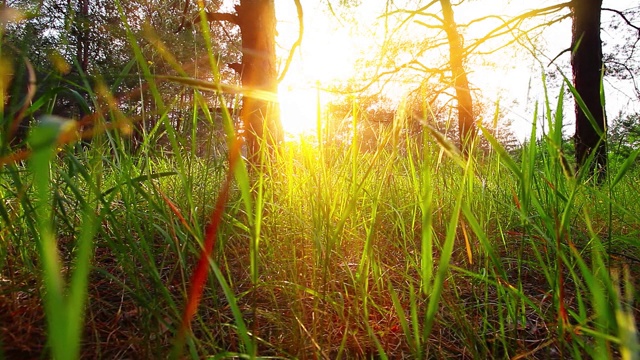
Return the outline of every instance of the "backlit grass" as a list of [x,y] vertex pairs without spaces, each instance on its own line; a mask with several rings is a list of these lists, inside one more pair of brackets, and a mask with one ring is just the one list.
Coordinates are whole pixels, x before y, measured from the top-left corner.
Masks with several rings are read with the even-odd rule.
[[[612,166],[608,178],[598,187],[585,173],[574,174],[562,151],[562,95],[557,103],[539,104],[530,141],[515,154],[507,152],[487,131],[482,132],[493,148],[464,158],[450,141],[425,124],[422,133],[411,137],[400,130],[405,120],[399,115],[374,149],[362,150],[357,134],[338,146],[320,132],[313,140],[285,143],[277,156],[265,150],[259,166],[229,160],[235,138],[229,113],[209,114],[204,94],[183,81],[184,92],[194,93],[189,130],[175,129],[169,114],[177,109],[177,100],[163,98],[132,36],[132,46],[158,108],[147,120],[117,112],[114,101],[90,120],[104,125],[88,143],[79,143],[66,132],[71,122],[44,114],[33,128],[24,149],[3,147],[0,175],[0,347],[5,357],[104,358],[228,357],[321,358],[638,358],[638,303],[640,207],[635,158]],[[201,298],[194,300],[194,273],[207,239],[215,239]],[[158,120],[134,147],[127,136],[132,122]],[[181,333],[186,304],[198,305],[187,332]],[[224,125],[224,131],[211,134],[197,131],[199,122]],[[535,141],[536,128],[541,120],[548,123],[543,143]],[[221,222],[212,237],[205,230],[217,218]],[[94,94],[87,106],[100,107]],[[223,189],[226,179],[232,180],[228,191]],[[218,71],[211,55],[212,73]]]

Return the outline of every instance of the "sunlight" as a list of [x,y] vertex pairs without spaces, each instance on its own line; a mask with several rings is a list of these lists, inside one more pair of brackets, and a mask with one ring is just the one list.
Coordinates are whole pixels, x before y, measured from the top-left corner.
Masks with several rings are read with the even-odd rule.
[[[428,39],[433,31],[413,21],[401,27],[402,31],[395,31],[400,17],[389,17],[386,24],[380,16],[385,11],[384,2],[367,2],[358,7],[358,20],[342,14],[332,14],[324,2],[303,1],[304,14],[304,36],[301,47],[296,50],[287,74],[279,87],[281,120],[288,139],[297,139],[300,135],[314,133],[317,127],[318,83],[322,89],[344,86],[349,83],[362,84],[379,72],[387,72],[402,65],[418,53],[417,47],[422,46],[421,39]],[[485,117],[491,118],[498,103],[505,118],[513,122],[512,129],[521,140],[529,136],[531,123],[530,114],[538,101],[544,101],[543,94],[538,90],[540,82],[539,74],[542,70],[537,62],[530,59],[523,61],[524,51],[497,51],[505,39],[504,37],[483,44],[476,50],[485,54],[480,57],[470,57],[466,64],[469,80],[474,90],[475,103],[481,107]],[[471,44],[501,24],[501,20],[489,15],[500,14],[509,17],[525,12],[531,8],[531,3],[507,2],[491,7],[481,2],[472,2],[455,8],[455,17],[458,24],[472,24],[460,27],[466,44]],[[298,34],[298,20],[293,2],[281,0],[276,2],[278,17],[278,56],[281,62],[280,71]],[[398,104],[413,90],[419,88],[425,74],[417,72],[387,78],[383,85],[381,81],[370,88],[368,92],[380,91],[383,96]],[[425,68],[446,68],[449,54],[447,46],[440,46],[420,55],[418,59]],[[559,54],[565,48],[568,36],[557,36],[540,40],[540,45],[548,49],[548,54]],[[321,107],[340,96],[327,91],[321,91]],[[570,33],[569,22],[554,25],[559,33]],[[398,51],[394,56],[377,54],[382,46],[388,47],[387,51]],[[438,12],[441,8],[435,4],[431,10]],[[417,48],[403,48],[403,42]],[[485,18],[482,22],[472,21],[478,18]],[[384,41],[385,36],[390,36],[391,41]],[[428,22],[426,17],[419,20]]]
[[288,139],[296,139],[301,135],[310,134],[316,131],[317,127],[317,115],[318,101],[317,90],[309,87],[305,88],[301,88],[292,86],[281,86],[279,90],[280,113],[282,124]]
[[[306,9],[307,13],[320,12],[321,16],[306,16],[304,38],[301,46],[295,53],[286,76],[279,87],[279,95],[281,120],[288,139],[297,139],[300,135],[316,133],[319,101],[321,108],[335,95],[317,89],[345,83],[357,74],[356,62],[362,55],[363,50],[371,41],[360,34],[354,33],[326,12],[320,4]],[[287,58],[289,46],[296,40],[298,29],[295,7],[284,7],[279,14],[279,56],[282,62]]]
[[[358,22],[331,14],[323,4],[311,4],[305,1],[305,32],[301,47],[295,52],[289,71],[279,87],[279,98],[282,124],[289,140],[296,139],[301,135],[315,133],[317,126],[318,94],[318,82],[323,89],[346,84],[364,76],[363,61],[372,61],[371,55],[375,53],[374,49],[382,44],[385,33],[385,23],[378,18],[385,8],[379,3],[368,3],[359,7]],[[511,120],[530,121],[528,116],[518,114],[532,109],[504,108],[510,102],[501,100],[517,93],[519,98],[527,98],[531,79],[531,62],[523,63],[516,61],[517,54],[498,53],[485,56],[483,63],[472,59],[468,65],[469,79],[474,87],[482,90],[481,96],[490,108],[499,101]],[[288,50],[298,37],[298,23],[295,8],[290,2],[276,1],[278,15],[278,54],[282,64],[288,56]],[[472,3],[466,7],[457,7],[455,15],[458,23],[465,24],[480,14],[496,12],[514,15],[525,10],[526,5],[503,5],[498,9]],[[387,82],[384,89],[380,89],[385,96],[398,104],[411,90],[419,87],[421,78],[413,76]],[[405,41],[416,41],[427,34],[425,28],[414,23],[407,26],[409,31],[393,33],[392,37],[397,38],[397,43],[392,42],[386,45],[393,47]],[[488,21],[474,24],[464,35],[467,42],[472,42],[477,35],[486,33],[496,26],[497,22]],[[426,65],[436,67],[447,61],[448,47],[443,47],[420,59]],[[392,67],[411,59],[403,59],[413,52],[409,50],[394,57],[378,59],[386,66]],[[321,106],[340,96],[327,92],[322,92]],[[520,137],[528,135],[528,126],[520,124],[518,128]],[[389,29],[394,29],[396,19],[390,18]],[[490,42],[482,50],[491,49],[494,44]],[[439,6],[434,6],[433,10],[439,10]]]

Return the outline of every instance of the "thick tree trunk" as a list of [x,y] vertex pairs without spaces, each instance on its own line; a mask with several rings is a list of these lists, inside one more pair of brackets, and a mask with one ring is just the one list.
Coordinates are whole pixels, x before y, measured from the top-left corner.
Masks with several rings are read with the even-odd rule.
[[579,170],[584,167],[585,163],[591,154],[595,152],[593,162],[587,171],[596,172],[599,181],[603,180],[606,173],[607,163],[606,132],[606,122],[604,106],[600,98],[601,80],[601,74],[603,66],[602,44],[600,34],[600,20],[602,0],[573,0],[572,9],[573,15],[572,42],[573,55],[571,61],[575,88],[595,120],[595,128],[585,113],[576,102],[575,108],[576,120],[575,144],[577,165]]
[[279,116],[279,109],[276,97],[278,84],[277,76],[275,46],[276,22],[274,0],[242,0],[240,5],[236,6],[237,20],[241,33],[243,58],[240,71],[243,88],[248,91],[243,97],[243,104],[241,112],[241,118],[243,122],[249,160],[253,164],[257,164],[260,144],[261,140],[274,150],[283,139],[283,134]]
[[471,95],[467,73],[464,67],[464,50],[462,42],[462,38],[457,29],[457,25],[454,18],[452,6],[450,0],[439,0],[443,11],[444,28],[448,39],[450,51],[450,64],[457,101],[458,124],[460,143],[464,153],[468,153],[471,145],[477,134],[477,129],[474,122],[473,107],[473,100]]

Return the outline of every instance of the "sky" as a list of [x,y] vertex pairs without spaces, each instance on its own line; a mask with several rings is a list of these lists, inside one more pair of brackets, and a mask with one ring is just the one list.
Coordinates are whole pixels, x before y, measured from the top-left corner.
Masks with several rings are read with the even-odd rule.
[[[356,63],[362,58],[371,58],[383,41],[385,33],[385,20],[379,16],[384,13],[386,1],[362,0],[360,7],[348,9],[340,6],[338,0],[331,0],[333,14],[326,0],[301,0],[304,12],[305,32],[301,48],[296,51],[288,74],[279,89],[284,127],[293,132],[315,129],[318,98],[322,104],[335,99],[335,95],[318,89],[343,82],[349,78],[363,76]],[[482,101],[489,104],[498,104],[505,117],[512,122],[512,129],[519,140],[524,140],[530,133],[535,104],[545,102],[541,76],[542,72],[555,72],[555,67],[539,66],[526,50],[511,48],[491,56],[471,58],[468,65],[469,77],[473,87],[481,90]],[[456,20],[459,24],[487,15],[499,14],[508,16],[519,14],[529,9],[534,2],[494,0],[482,0],[468,3],[454,9]],[[276,0],[276,14],[278,18],[278,53],[285,58],[298,33],[298,23],[294,0]],[[571,21],[567,20],[546,29],[538,40],[543,50],[538,56],[546,62],[560,53],[569,46],[571,35]],[[612,119],[622,109],[629,111],[640,111],[637,99],[627,85],[618,82],[606,83],[608,117]],[[420,79],[411,78],[398,80],[387,85],[383,91],[386,95],[399,101]],[[464,35],[468,43],[475,37],[488,31],[497,25],[497,21],[487,21],[468,28]],[[426,35],[420,31],[425,28],[414,24],[402,28],[407,30],[393,35],[393,39],[415,39]],[[639,5],[633,0],[605,0],[604,5],[621,9]],[[565,53],[555,61],[570,79],[569,54]],[[570,100],[566,103],[567,135],[573,134],[571,122],[573,105]],[[446,53],[434,53],[428,62],[439,63],[446,60]],[[549,90],[551,102],[555,104],[559,89],[551,85]],[[559,3],[548,1],[535,1],[536,8]],[[603,39],[608,43],[615,41],[607,32],[603,32]],[[603,16],[603,25],[608,22],[612,14],[607,12]],[[393,17],[386,23],[387,29],[394,29]],[[431,8],[435,12],[440,12],[437,4]],[[396,5],[404,1],[415,2],[411,0],[395,0]],[[399,61],[399,59],[384,59],[380,61]]]

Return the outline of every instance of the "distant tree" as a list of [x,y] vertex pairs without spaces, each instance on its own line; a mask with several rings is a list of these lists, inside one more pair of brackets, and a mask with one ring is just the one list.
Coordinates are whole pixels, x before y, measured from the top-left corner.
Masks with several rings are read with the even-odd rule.
[[[140,67],[128,67],[134,59],[125,27],[120,16],[120,8],[126,16],[126,20],[138,43],[152,73],[160,75],[177,75],[176,71],[159,48],[158,43],[172,51],[171,55],[189,76],[203,80],[210,80],[212,76],[203,35],[196,31],[174,32],[180,24],[183,8],[174,0],[138,0],[122,1],[119,8],[113,1],[99,0],[9,0],[6,5],[17,8],[26,15],[24,20],[17,24],[9,25],[3,37],[3,51],[17,59],[16,68],[27,59],[35,70],[38,95],[42,100],[50,99],[50,104],[41,108],[64,117],[79,119],[84,115],[96,110],[89,93],[96,92],[95,86],[100,83],[105,84],[115,92],[115,96],[134,93],[119,104],[121,110],[135,120],[135,128],[131,139],[134,143],[157,123],[166,113],[158,111],[158,100],[174,104],[166,114],[170,124],[177,129],[190,130],[183,119],[188,118],[195,97],[194,91],[181,84],[158,81],[161,99],[155,98],[146,87],[140,87],[142,75]],[[213,24],[210,29],[212,38],[225,40],[210,44],[220,62],[231,63],[239,60],[239,55],[234,47],[240,42],[239,33]],[[233,70],[225,69],[220,73],[224,82],[236,82]],[[211,99],[209,103],[215,108],[217,97],[210,94],[200,93],[202,97]],[[222,0],[211,0],[206,3],[212,9],[217,9],[221,4]],[[64,89],[53,96],[40,97],[51,89]],[[72,92],[86,98],[81,106],[78,96],[71,96]],[[177,49],[197,49],[194,51],[174,51]],[[226,95],[229,104],[234,95]],[[19,94],[13,97],[21,99],[25,96]],[[27,124],[21,124],[19,128],[24,129]],[[25,86],[17,86],[22,92]],[[129,69],[125,75],[122,69]]]
[[91,29],[89,14],[89,0],[78,0],[77,7],[73,24],[72,35],[75,35],[76,44],[76,60],[78,63],[82,72],[86,73],[89,62],[89,50],[91,43],[90,33]]
[[621,160],[627,159],[631,154],[634,151],[640,147],[640,113],[636,113],[625,116],[620,113],[612,122],[609,131],[608,138],[608,142],[612,157],[612,159]]
[[[19,74],[26,63],[34,70],[31,81],[37,85],[35,96],[48,103],[44,108],[57,114],[71,118],[79,118],[89,112],[91,105],[86,87],[87,82],[92,85],[95,79],[85,75],[98,75],[100,67],[96,63],[108,53],[111,68],[120,71],[124,66],[121,49],[110,38],[109,34],[101,33],[96,29],[105,28],[113,13],[107,10],[101,11],[104,4],[87,0],[44,0],[40,1],[26,0],[4,1],[4,6],[13,8],[25,15],[22,21],[8,26],[2,38],[4,53],[17,61],[13,65]],[[21,143],[34,114],[25,111],[18,114],[10,114],[3,119],[11,123],[7,132],[7,141],[16,144]],[[24,99],[28,87],[20,84],[22,77],[18,76],[13,84],[14,99]],[[86,100],[82,100],[77,96],[71,96],[72,91]],[[54,97],[51,93],[51,89],[57,89]],[[108,71],[103,74],[108,78]],[[48,92],[49,96],[41,96]]]

